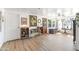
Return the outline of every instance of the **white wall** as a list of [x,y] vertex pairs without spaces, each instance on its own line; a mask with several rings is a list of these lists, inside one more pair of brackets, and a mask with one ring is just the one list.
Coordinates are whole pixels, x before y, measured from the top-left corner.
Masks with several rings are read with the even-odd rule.
[[[35,10],[30,11],[30,10],[25,11],[18,9],[12,9],[8,8],[10,9],[5,9],[5,13],[4,18],[5,16],[5,42],[10,40],[19,39],[20,37],[20,29],[21,21],[21,17],[26,17],[27,19],[27,27],[29,27],[29,15],[35,15],[39,17],[37,18],[41,18],[39,13],[36,13],[39,11],[35,12]],[[38,26],[40,26],[39,24]],[[34,11],[34,12],[33,13],[33,11]],[[19,28],[18,29],[18,27],[19,27]],[[31,30],[31,27],[30,28]],[[34,28],[35,28],[35,27],[34,26]]]
[[[1,27],[0,38],[0,47],[1,47],[4,41],[4,22],[2,22]],[[1,19],[1,21],[2,21],[2,20]]]
[[4,9],[2,8],[0,8],[0,12],[2,12],[1,17],[1,27],[0,38],[0,47],[1,47],[4,41],[4,18],[3,17],[4,13]]

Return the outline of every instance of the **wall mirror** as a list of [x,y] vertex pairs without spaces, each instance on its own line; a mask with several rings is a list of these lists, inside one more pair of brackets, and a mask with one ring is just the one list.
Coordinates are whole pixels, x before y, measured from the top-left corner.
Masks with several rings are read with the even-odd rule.
[[38,19],[38,23],[41,23],[41,19]]

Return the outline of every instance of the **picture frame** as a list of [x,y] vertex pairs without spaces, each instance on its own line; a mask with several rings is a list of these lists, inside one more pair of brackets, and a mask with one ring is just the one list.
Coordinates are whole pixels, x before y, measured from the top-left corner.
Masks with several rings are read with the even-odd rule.
[[47,24],[47,18],[42,18],[42,22],[43,26],[45,26],[46,28]]
[[51,27],[52,22],[50,21],[52,20],[48,19],[48,27]]
[[77,13],[76,16],[75,20],[76,18],[76,24],[79,28],[79,13]]
[[37,16],[31,15],[29,15],[30,25],[31,26],[37,26]]
[[27,18],[25,17],[21,17],[21,25],[27,25]]
[[53,20],[52,23],[52,27],[56,27],[56,21]]

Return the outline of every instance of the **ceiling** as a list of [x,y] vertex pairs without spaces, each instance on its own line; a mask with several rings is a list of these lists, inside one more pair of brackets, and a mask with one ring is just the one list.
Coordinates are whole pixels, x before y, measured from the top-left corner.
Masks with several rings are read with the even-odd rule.
[[49,16],[52,15],[50,16],[55,15],[62,14],[66,16],[74,14],[73,13],[73,9],[71,8],[4,8],[9,11],[10,11],[23,12],[35,14],[42,15]]

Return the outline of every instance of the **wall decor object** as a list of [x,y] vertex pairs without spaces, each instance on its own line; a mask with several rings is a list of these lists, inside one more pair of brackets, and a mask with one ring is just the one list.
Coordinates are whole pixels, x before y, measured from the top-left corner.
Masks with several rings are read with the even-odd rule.
[[43,30],[43,34],[47,33],[47,18],[42,18]]
[[27,25],[27,18],[25,17],[21,17],[21,25]]
[[38,19],[38,23],[41,23],[41,19]]
[[76,20],[79,21],[79,13],[77,13],[76,16]]
[[77,13],[76,16],[76,23],[78,26],[79,28],[79,13]]
[[51,27],[51,22],[52,24],[51,20],[48,20],[48,27]]
[[29,15],[30,25],[31,26],[37,26],[37,16],[31,15]]
[[37,33],[37,29],[31,29],[30,32],[30,34]]
[[56,26],[56,21],[52,21],[52,27],[56,27],[55,24]]
[[44,27],[48,26],[47,25],[47,18],[42,18],[42,22]]

